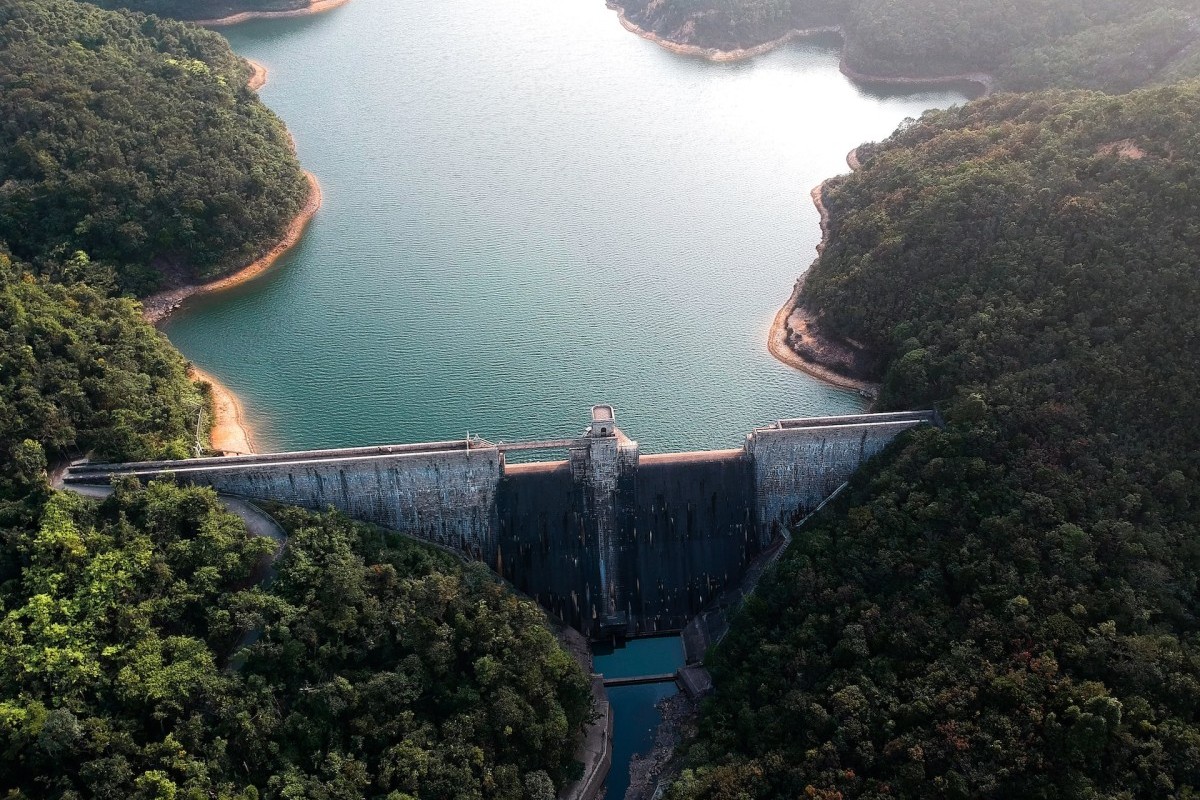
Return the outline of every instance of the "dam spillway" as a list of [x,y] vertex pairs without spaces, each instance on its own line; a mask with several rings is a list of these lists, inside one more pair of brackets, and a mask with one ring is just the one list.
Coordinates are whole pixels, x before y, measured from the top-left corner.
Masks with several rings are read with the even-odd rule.
[[[119,464],[75,464],[63,478],[66,484],[104,484],[125,475],[146,479],[169,475],[181,483],[209,486],[227,495],[292,504],[316,510],[333,507],[355,519],[385,526],[485,563],[556,616],[592,638],[678,630],[716,596],[739,581],[751,562],[777,540],[784,528],[819,505],[863,463],[907,429],[934,421],[935,412],[907,412],[782,420],[749,433],[741,449],[646,455],[619,429],[611,406],[593,406],[590,424],[581,436],[529,442],[491,442],[479,438],[425,443]],[[558,452],[567,456],[560,460],[508,464],[506,453]]]

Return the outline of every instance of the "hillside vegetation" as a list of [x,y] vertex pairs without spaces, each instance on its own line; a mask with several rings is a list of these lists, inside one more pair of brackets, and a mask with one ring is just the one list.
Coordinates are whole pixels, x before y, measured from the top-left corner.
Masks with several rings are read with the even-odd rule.
[[[46,501],[39,526],[12,541],[22,570],[4,576],[0,644],[0,790],[8,797],[48,798],[287,797],[336,798],[554,798],[554,782],[571,771],[574,736],[591,708],[588,682],[574,661],[559,648],[537,607],[508,593],[482,566],[462,567],[451,556],[341,518],[287,510],[280,514],[291,535],[270,589],[251,588],[273,542],[251,536],[210,490],[128,484],[102,504],[58,492]],[[245,629],[263,629],[236,670],[227,658]]]
[[640,26],[672,41],[728,50],[769,42],[794,29],[841,24],[847,36],[847,61],[851,68],[870,75],[941,76],[981,70],[995,73],[1006,89],[1091,88],[1125,91],[1141,85],[1200,76],[1200,7],[1192,0],[1016,0],[999,4],[988,0],[666,0],[620,0],[629,18]]
[[1200,86],[1195,84],[1118,96],[1081,93],[1005,95],[925,116],[864,153],[865,167],[826,191],[832,218],[829,244],[806,280],[804,299],[827,333],[859,340],[884,356],[884,408],[943,406],[949,427],[910,434],[862,471],[836,505],[803,529],[711,659],[719,694],[704,711],[702,732],[671,798],[777,797],[854,798],[1194,798],[1200,785],[1200,363],[1200,174]]
[[[245,86],[249,68],[218,35],[170,20],[102,10],[73,0],[12,0],[0,6],[0,236],[16,255],[44,274],[86,281],[99,290],[145,294],[162,284],[209,277],[244,266],[277,243],[309,192],[281,122]],[[91,259],[86,273],[61,276],[52,271],[80,250]]]
[[246,11],[257,12],[269,12],[290,11],[311,6],[310,0],[87,0],[104,8],[113,9],[126,9],[185,20],[206,20],[217,19]]
[[[27,439],[35,442],[55,460],[93,452],[99,458],[128,458],[185,457],[192,453],[201,395],[187,378],[185,361],[160,333],[144,323],[134,301],[107,297],[85,284],[58,284],[33,276],[0,251],[0,327],[5,332],[0,353],[0,453],[11,456]],[[80,266],[78,262],[63,267],[70,271]]]

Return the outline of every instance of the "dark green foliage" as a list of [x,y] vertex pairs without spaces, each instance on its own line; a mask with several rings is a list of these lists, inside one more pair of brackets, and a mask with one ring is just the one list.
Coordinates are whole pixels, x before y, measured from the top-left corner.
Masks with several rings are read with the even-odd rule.
[[271,723],[241,730],[252,769],[276,774],[268,783],[271,793],[300,791],[310,797],[324,781],[343,781],[347,795],[383,795],[392,790],[426,798],[522,797],[527,776],[546,769],[560,781],[572,760],[575,736],[590,709],[590,687],[576,664],[556,643],[536,605],[513,596],[481,563],[459,568],[453,557],[330,515],[316,517],[288,508],[281,519],[293,533],[270,595],[242,610],[265,619],[265,631],[244,671],[250,684],[261,680],[273,686],[272,695],[293,698]]
[[102,288],[145,294],[166,280],[176,282],[215,275],[247,264],[275,244],[304,202],[308,186],[290,149],[284,127],[245,86],[248,70],[219,35],[177,22],[103,10],[70,0],[13,0],[0,6],[0,240],[7,240],[14,255],[51,274],[79,250],[91,258],[87,276],[55,273],[56,278],[87,281]]
[[[1200,50],[1196,18],[1180,10],[1159,9],[1139,18],[1090,27],[1077,34],[1038,48],[1026,48],[1016,51],[1013,62],[1002,67],[999,74],[1002,85],[1008,89],[1019,90],[1043,88],[1084,88],[1123,92],[1154,83],[1167,83],[1187,77],[1200,77],[1200,68],[1188,65],[1185,56],[1192,50]],[[1170,75],[1163,74],[1170,64]]]
[[[560,649],[534,604],[514,597],[481,566],[464,567],[443,552],[334,516],[281,511],[291,538],[269,589],[252,588],[274,543],[250,535],[209,490],[129,483],[100,505],[58,492],[46,502],[39,526],[16,540],[23,573],[4,585],[0,648],[0,791],[11,797],[320,797],[525,798],[525,786],[539,787],[570,770],[574,736],[590,710],[589,684],[573,660]],[[264,629],[238,670],[225,668],[243,630]]]
[[245,11],[272,12],[293,10],[310,6],[309,0],[87,0],[101,7],[111,9],[125,9],[186,20],[202,20],[217,19]]
[[[4,584],[4,614],[0,630],[0,790],[10,797],[167,797],[168,786],[190,779],[204,787],[230,768],[226,743],[215,726],[223,715],[233,714],[240,694],[239,677],[220,671],[221,650],[214,647],[209,608],[224,602],[229,586],[244,581],[271,543],[248,535],[239,520],[223,510],[210,491],[157,486],[143,492],[126,485],[101,506],[66,493],[55,493],[45,505],[39,527],[12,538],[23,568],[19,578]],[[252,797],[230,786],[228,796]]]
[[187,377],[184,360],[163,336],[142,320],[137,305],[131,300],[110,298],[83,284],[59,285],[24,273],[0,252],[0,326],[4,337],[0,352],[0,453],[10,459],[25,440],[32,440],[53,459],[93,452],[100,458],[131,459],[158,457],[186,457],[191,451],[202,397]]
[[882,145],[864,149],[865,168],[826,192],[832,218],[830,243],[806,281],[806,300],[830,330],[868,343],[887,357],[884,404],[895,409],[942,401],[950,427],[911,434],[866,468],[835,507],[797,534],[791,550],[746,607],[712,662],[719,689],[672,797],[961,798],[1194,798],[1200,783],[1200,377],[1200,198],[1194,190],[1200,158],[1200,85],[1113,96],[1087,94],[1003,95],[917,120]]
[[870,75],[940,76],[978,70],[999,71],[1002,84],[1025,88],[1100,88],[1123,91],[1141,85],[1200,74],[1187,56],[1200,47],[1200,11],[1192,0],[1018,0],[1000,3],[988,0],[654,0],[628,0],[622,4],[632,21],[669,39],[713,48],[734,49],[770,41],[792,30],[837,24],[844,27],[848,39],[847,60],[854,69]]
[[1194,84],[1115,97],[1093,94],[999,95],[968,106],[929,114],[904,128],[885,144],[859,150],[868,168],[837,182],[826,191],[826,203],[833,217],[830,244],[806,280],[806,304],[820,309],[823,329],[863,342],[892,361],[884,386],[888,405],[922,405],[950,399],[964,385],[989,386],[992,393],[1011,392],[1015,373],[1037,371],[1030,384],[1065,385],[1072,396],[1044,396],[1040,402],[1062,402],[1087,415],[1077,423],[1080,431],[1102,421],[1108,429],[1136,425],[1152,446],[1175,441],[1175,430],[1158,421],[1199,412],[1195,363],[1185,344],[1196,335],[1196,319],[1186,311],[1200,301],[1195,252],[1200,248],[1200,196],[1195,191],[1200,157],[1195,120],[1200,117],[1200,85]]

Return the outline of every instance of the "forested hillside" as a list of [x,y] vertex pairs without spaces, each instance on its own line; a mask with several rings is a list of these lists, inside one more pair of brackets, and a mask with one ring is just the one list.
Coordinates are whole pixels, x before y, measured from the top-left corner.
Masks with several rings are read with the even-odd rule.
[[304,202],[309,189],[280,122],[245,85],[249,70],[219,35],[177,22],[103,10],[71,0],[13,0],[0,5],[0,236],[17,256],[45,275],[81,250],[90,260],[86,282],[100,290],[144,294],[164,283],[208,277],[244,266],[275,245]]
[[[5,333],[0,355],[0,452],[11,453],[25,440],[34,440],[55,459],[92,452],[102,458],[187,457],[192,451],[201,396],[187,378],[184,360],[162,335],[143,322],[134,301],[107,297],[83,283],[60,284],[32,276],[0,250],[0,327]],[[88,266],[80,255],[61,269],[86,273]]]
[[1004,88],[1094,88],[1125,91],[1140,85],[1200,76],[1200,8],[1194,0],[1015,0],[1001,4],[987,0],[703,0],[619,0],[631,21],[671,41],[728,50],[769,42],[792,30],[841,24],[847,36],[847,61],[851,68],[870,75],[941,76],[981,70],[995,73]]
[[311,6],[310,0],[87,0],[104,8],[113,9],[126,9],[186,20],[204,20],[217,19],[246,11],[259,12],[290,11]]
[[[22,571],[5,570],[0,637],[0,790],[9,798],[115,797],[498,798],[551,800],[555,782],[571,771],[574,736],[590,709],[589,684],[574,661],[559,648],[536,605],[514,597],[479,564],[466,569],[448,555],[342,518],[284,511],[290,539],[269,590],[254,584],[274,543],[249,535],[240,520],[224,510],[210,490],[130,485],[100,504],[57,492],[46,502],[38,527],[10,541]],[[228,660],[244,630],[263,629],[238,669]]]
[[1200,438],[1200,174],[1200,86],[1194,84],[1115,97],[1093,94],[1000,95],[960,108],[929,114],[864,153],[865,167],[826,191],[832,217],[829,244],[806,281],[804,299],[829,334],[853,337],[885,356],[884,408],[943,406],[949,427],[908,435],[862,472],[835,506],[801,532],[711,659],[719,693],[704,712],[703,729],[671,797],[962,798],[1192,798],[1200,785]]

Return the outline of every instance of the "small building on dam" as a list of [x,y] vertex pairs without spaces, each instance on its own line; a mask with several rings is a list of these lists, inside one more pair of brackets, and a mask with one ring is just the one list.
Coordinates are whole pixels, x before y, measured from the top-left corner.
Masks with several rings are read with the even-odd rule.
[[[122,464],[74,465],[63,480],[68,484],[103,484],[126,474],[146,479],[170,474],[179,482],[209,486],[226,495],[293,504],[318,510],[334,507],[351,517],[390,528],[483,562],[550,612],[591,638],[676,631],[726,588],[737,585],[753,559],[777,541],[784,528],[819,505],[863,463],[907,429],[934,421],[934,412],[908,412],[782,420],[749,433],[741,449],[640,455],[638,445],[619,429],[612,406],[597,405],[584,436],[507,444],[480,439]],[[507,464],[509,454],[558,451],[565,459]]]

